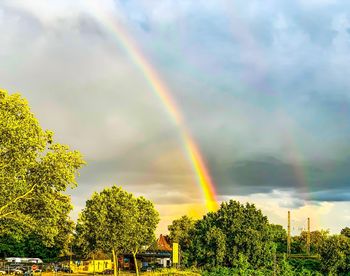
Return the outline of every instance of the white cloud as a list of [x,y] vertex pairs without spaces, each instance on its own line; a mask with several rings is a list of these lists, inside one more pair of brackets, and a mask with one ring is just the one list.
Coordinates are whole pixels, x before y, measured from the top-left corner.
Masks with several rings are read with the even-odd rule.
[[283,225],[286,230],[287,228],[287,212],[291,210],[291,224],[292,234],[295,235],[299,234],[301,230],[305,230],[307,226],[307,218],[310,217],[311,223],[311,231],[324,229],[325,230],[329,229],[333,233],[340,233],[340,230],[350,223],[348,215],[346,211],[350,206],[350,202],[322,202],[318,204],[309,203],[306,201],[302,206],[296,207],[288,206],[290,207],[283,207],[288,202],[292,203],[296,199],[293,193],[275,190],[272,194],[255,194],[247,196],[226,196],[221,200],[227,200],[232,199],[244,202],[254,203],[256,207],[262,210],[265,215],[267,215],[271,223]]

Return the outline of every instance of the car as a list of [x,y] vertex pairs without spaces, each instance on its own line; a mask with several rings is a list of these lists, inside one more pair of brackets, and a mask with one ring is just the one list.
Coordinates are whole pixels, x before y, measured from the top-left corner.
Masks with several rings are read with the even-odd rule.
[[73,269],[72,271],[69,267],[56,267],[55,270],[57,272],[72,273],[73,273]]
[[22,268],[23,267],[10,267],[9,272],[11,274],[20,275],[24,273],[24,272]]
[[153,270],[151,266],[144,266],[146,267],[141,267],[141,272],[152,272]]
[[107,275],[114,274],[114,270],[112,269],[107,269],[103,271],[103,272],[101,273],[105,275],[106,273]]

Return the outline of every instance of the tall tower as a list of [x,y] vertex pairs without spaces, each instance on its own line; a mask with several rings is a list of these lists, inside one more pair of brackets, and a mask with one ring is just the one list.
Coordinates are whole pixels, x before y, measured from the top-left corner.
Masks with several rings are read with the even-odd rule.
[[287,254],[288,256],[291,252],[291,233],[290,218],[290,211],[288,211],[288,226],[287,231],[288,229],[287,244]]
[[310,226],[310,218],[307,218],[307,239],[306,244],[307,242],[306,246],[307,245],[306,247],[307,251],[307,255],[310,255],[310,247],[311,241]]

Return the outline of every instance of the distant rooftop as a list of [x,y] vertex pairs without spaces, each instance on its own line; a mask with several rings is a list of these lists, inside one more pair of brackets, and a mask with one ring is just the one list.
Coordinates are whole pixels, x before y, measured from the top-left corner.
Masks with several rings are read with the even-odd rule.
[[163,251],[172,251],[172,249],[168,242],[166,241],[165,237],[161,234],[158,239],[157,242],[157,244],[158,250]]

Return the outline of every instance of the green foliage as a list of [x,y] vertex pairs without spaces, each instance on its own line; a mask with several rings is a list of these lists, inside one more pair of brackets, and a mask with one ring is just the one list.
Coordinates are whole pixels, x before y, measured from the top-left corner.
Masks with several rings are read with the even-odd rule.
[[[62,194],[69,186],[73,188],[76,184],[77,171],[84,163],[79,152],[70,150],[68,146],[53,142],[53,132],[43,130],[30,110],[27,101],[18,94],[9,95],[6,91],[0,90],[0,217],[0,251],[9,254],[27,255],[45,251],[45,249],[52,248],[56,255],[64,249],[68,236],[72,229],[73,225],[68,216],[72,208],[69,197]],[[6,238],[14,243],[3,242]],[[33,248],[41,248],[32,253]],[[35,240],[35,246],[31,243]]]
[[69,250],[68,245],[69,239],[72,229],[72,222],[68,221],[62,221],[62,227],[53,226],[58,229],[58,233],[54,235],[53,240],[53,245],[48,245],[45,235],[40,234],[34,230],[32,231],[28,229],[19,235],[14,231],[10,233],[4,234],[0,236],[0,250],[3,257],[8,256],[15,256],[24,257],[33,256],[41,258],[45,261],[57,261],[60,255],[67,255]]
[[205,271],[201,274],[204,276],[229,276],[234,275],[232,269],[227,267],[214,267],[214,268],[208,271]]
[[188,254],[190,258],[189,261],[200,266],[210,267],[223,265],[224,259],[226,255],[226,237],[220,229],[215,226],[211,226],[207,229],[203,229],[203,234],[198,235],[197,229],[194,233],[193,242]]
[[111,188],[107,188],[99,193],[94,193],[90,199],[86,201],[86,206],[80,214],[76,228],[78,242],[82,247],[83,251],[86,255],[93,251],[102,249],[109,253],[113,249],[117,252],[124,253],[128,243],[126,242],[131,234],[132,222],[129,217],[136,208],[132,195],[124,191],[118,187],[114,186]]
[[163,268],[153,272],[147,273],[143,273],[142,275],[162,276],[171,276],[169,275],[176,276],[182,275],[189,276],[198,276],[203,275],[199,273],[201,272],[196,270],[198,269],[184,269],[168,268]]
[[188,248],[191,240],[190,231],[193,230],[195,221],[191,218],[187,216],[183,216],[179,219],[177,219],[173,221],[171,225],[168,226],[169,234],[169,236],[171,243],[175,242],[179,243],[182,248],[184,250]]
[[[0,237],[0,244],[1,252],[3,256],[13,256],[24,257],[33,256],[38,257],[42,259],[46,262],[58,261],[58,255],[59,257],[66,248],[67,243],[64,241],[57,241],[54,246],[47,246],[42,236],[41,236],[33,232],[25,235],[18,240],[13,235],[9,234],[4,235]],[[68,236],[63,236],[66,238]]]
[[319,250],[319,252],[321,259],[321,270],[326,273],[330,275],[345,275],[350,272],[350,239],[343,235],[332,235],[327,238],[322,244]]
[[133,224],[132,232],[129,237],[129,244],[128,249],[135,254],[142,250],[144,245],[144,248],[150,245],[156,240],[154,232],[159,222],[159,214],[155,209],[153,203],[143,197],[139,197],[135,199],[136,210],[131,210],[133,211],[132,216],[128,218],[132,221],[132,226]]
[[248,261],[252,269],[256,269],[260,267],[268,267],[272,265],[272,255],[274,246],[267,218],[262,215],[261,211],[256,209],[254,205],[250,204],[243,205],[238,202],[232,200],[223,203],[218,211],[214,213],[209,213],[200,220],[196,222],[195,228],[191,234],[192,238],[190,249],[190,256],[189,263],[203,267],[214,265],[219,266],[221,265],[231,267],[235,265],[240,260],[240,256],[244,256]]
[[[323,230],[317,230],[315,231],[311,231],[310,234],[310,253],[313,254],[317,254],[319,250],[320,247],[327,238],[328,234],[329,236],[329,231]],[[292,238],[292,252],[298,254],[307,252],[306,248],[307,238],[307,231],[302,231],[300,235],[301,236],[296,236]]]
[[285,254],[282,259],[276,263],[275,270],[272,268],[266,268],[262,267],[262,268],[253,269],[250,265],[247,259],[244,255],[240,254],[239,260],[238,260],[233,268],[225,267],[213,267],[205,271],[204,271],[202,275],[209,276],[229,275],[252,276],[285,276],[323,276],[320,272],[303,268],[299,270],[295,270],[294,268],[287,259]]
[[277,274],[283,276],[293,276],[294,274],[293,269],[292,271],[292,266],[291,266],[286,258],[285,254],[283,257],[283,258],[279,264],[277,270]]
[[249,262],[247,257],[244,255],[240,253],[239,252],[238,259],[239,260],[235,260],[233,264],[233,266],[239,275],[244,276],[249,276],[251,272],[251,266]]
[[202,275],[207,276],[273,276],[273,271],[263,268],[258,269],[244,268],[239,268],[219,267],[214,267],[204,272],[203,271]]
[[276,252],[279,253],[285,253],[287,250],[287,233],[285,229],[280,225],[272,224],[269,225],[270,231],[270,233],[272,237],[272,239],[276,246]]
[[208,259],[212,262],[207,264],[215,266],[222,264],[223,263],[226,251],[226,238],[222,231],[218,228],[214,226],[214,227],[210,228],[208,232],[206,234],[206,238],[208,247],[211,247],[211,251],[208,251],[207,256]]
[[316,259],[303,259],[297,258],[299,259],[290,259],[288,260],[290,264],[293,268],[293,272],[294,271],[300,272],[304,270],[311,271],[315,271],[313,272],[319,271],[320,267],[320,260]]

